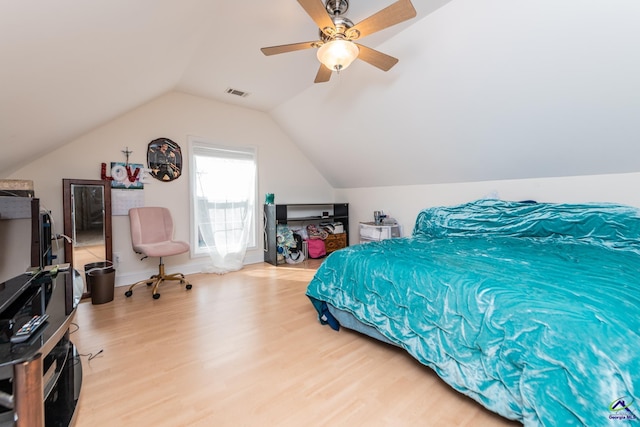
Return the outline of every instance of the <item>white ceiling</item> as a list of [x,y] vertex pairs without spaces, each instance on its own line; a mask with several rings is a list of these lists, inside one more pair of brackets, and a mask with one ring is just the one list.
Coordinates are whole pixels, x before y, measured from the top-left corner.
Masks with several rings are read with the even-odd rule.
[[[268,57],[261,54],[260,47],[317,40],[317,27],[295,0],[88,0],[0,0],[0,139],[4,153],[0,158],[0,177],[6,176],[47,150],[53,149],[168,91],[176,90],[268,112],[335,187],[419,184],[638,171],[640,94],[638,54],[640,3],[634,0],[548,0],[413,0],[418,17],[365,38],[361,43],[401,59],[388,74],[359,61],[325,84],[312,84],[318,65],[313,49]],[[393,2],[389,0],[352,0],[347,16],[356,23]],[[227,87],[251,93],[245,99],[226,94]]]

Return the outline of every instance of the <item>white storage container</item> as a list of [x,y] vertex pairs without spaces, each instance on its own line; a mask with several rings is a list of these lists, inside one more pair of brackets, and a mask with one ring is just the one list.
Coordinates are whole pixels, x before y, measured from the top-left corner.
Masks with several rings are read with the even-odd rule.
[[397,224],[376,224],[373,222],[361,222],[359,225],[359,229],[360,243],[363,243],[373,241],[378,241],[393,238],[401,237],[401,227]]

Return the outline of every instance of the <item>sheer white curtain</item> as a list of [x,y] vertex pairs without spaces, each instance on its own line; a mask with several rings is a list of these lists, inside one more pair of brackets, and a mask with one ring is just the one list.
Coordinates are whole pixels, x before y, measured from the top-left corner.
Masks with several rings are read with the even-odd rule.
[[251,244],[255,244],[255,227],[254,222],[256,183],[256,163],[255,148],[233,148],[216,146],[206,143],[192,142],[194,218],[194,238],[197,243],[197,251],[209,253],[211,263],[204,271],[221,274],[242,269],[247,247]]

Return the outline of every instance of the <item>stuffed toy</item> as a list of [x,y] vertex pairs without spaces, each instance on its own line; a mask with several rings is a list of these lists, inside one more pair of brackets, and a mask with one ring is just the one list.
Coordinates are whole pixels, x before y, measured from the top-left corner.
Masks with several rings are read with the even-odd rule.
[[276,234],[277,250],[278,254],[282,256],[287,263],[292,264],[301,263],[304,259],[304,255],[302,251],[302,240],[299,234],[295,233],[285,224],[279,224],[277,227]]
[[328,233],[327,231],[323,229],[319,229],[315,224],[309,224],[307,227],[308,238],[311,239],[320,239],[324,240],[328,237]]

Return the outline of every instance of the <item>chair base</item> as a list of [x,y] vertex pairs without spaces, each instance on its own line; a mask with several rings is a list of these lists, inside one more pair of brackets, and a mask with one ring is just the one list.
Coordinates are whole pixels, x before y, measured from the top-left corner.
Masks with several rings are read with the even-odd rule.
[[154,299],[160,298],[160,293],[157,291],[160,284],[166,281],[179,281],[182,286],[183,283],[188,291],[192,286],[186,279],[183,273],[165,274],[164,264],[163,264],[161,259],[159,266],[159,273],[150,277],[151,278],[139,281],[131,285],[125,293],[125,297],[130,297],[133,293],[133,289],[140,284],[145,284],[148,286],[153,286],[152,291],[152,295]]

